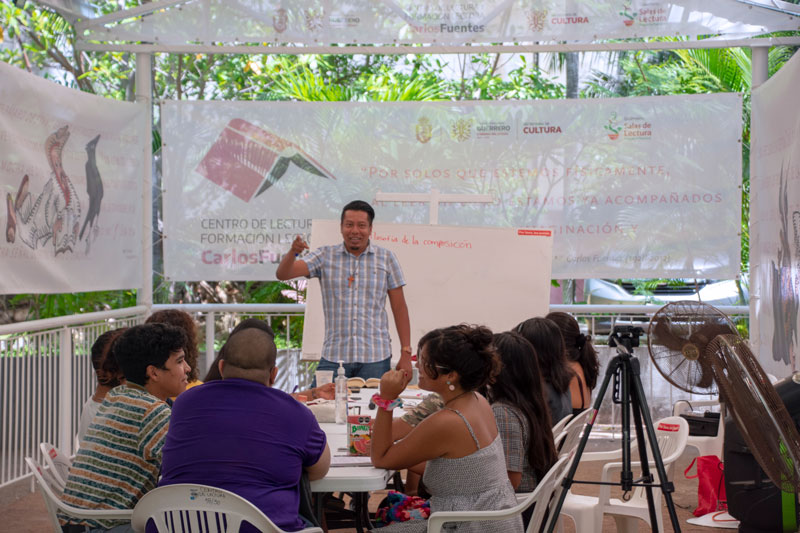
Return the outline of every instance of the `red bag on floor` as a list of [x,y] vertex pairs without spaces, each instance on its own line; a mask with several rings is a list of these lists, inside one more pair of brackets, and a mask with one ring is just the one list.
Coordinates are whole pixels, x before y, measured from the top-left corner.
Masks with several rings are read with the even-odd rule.
[[[684,472],[686,479],[698,478],[698,507],[693,511],[694,516],[699,517],[713,512],[727,510],[727,505],[724,481],[724,469],[722,461],[715,454],[695,457]],[[696,461],[697,473],[693,476],[687,475]]]

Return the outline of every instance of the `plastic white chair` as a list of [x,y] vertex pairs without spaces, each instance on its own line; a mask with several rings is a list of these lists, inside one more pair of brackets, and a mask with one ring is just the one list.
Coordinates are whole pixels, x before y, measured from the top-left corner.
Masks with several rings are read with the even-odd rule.
[[[603,515],[609,514],[614,516],[618,532],[629,533],[638,532],[638,520],[642,520],[650,527],[649,512],[645,488],[636,486],[629,501],[610,498],[610,485],[601,485],[599,496],[595,497],[568,493],[561,511],[561,515],[567,515],[575,522],[576,530],[585,533],[601,532]],[[674,479],[674,465],[685,449],[688,437],[688,423],[682,417],[667,417],[654,424],[658,444],[668,479]],[[623,463],[607,461],[620,461],[621,449],[609,452],[596,452],[584,454],[580,461],[602,461],[607,462],[602,471],[601,482],[619,482],[619,473]],[[652,492],[656,509],[657,531],[663,532],[662,502],[662,491],[655,486]],[[658,483],[658,475],[652,457],[651,447],[648,446],[648,462],[651,473]],[[638,458],[638,448],[634,442],[631,447],[631,458]],[[640,462],[631,460],[631,468],[639,468]],[[640,477],[634,473],[634,478]]]
[[46,464],[53,476],[57,488],[61,491],[65,488],[72,460],[51,444],[43,441],[40,445],[40,449],[44,457]]
[[567,423],[562,432],[566,435],[557,450],[560,457],[568,454],[575,450],[580,441],[584,429],[590,417],[593,413],[593,409],[589,408],[575,416]]
[[720,460],[723,459],[723,453],[724,433],[726,409],[725,404],[715,400],[693,401],[680,400],[673,405],[673,416],[678,416],[682,413],[691,411],[694,407],[714,407],[719,406],[720,417],[716,436],[695,436],[689,435],[687,443],[687,447],[694,447],[698,452],[698,456],[709,455],[716,455]]
[[[286,533],[278,527],[257,507],[245,499],[229,491],[209,486],[193,484],[176,484],[157,488],[147,493],[136,505],[133,511],[132,526],[135,532],[144,532],[148,520],[152,519],[159,533],[174,533],[203,531],[205,533],[238,533],[241,521],[247,521],[263,533]],[[301,529],[299,533],[322,533],[323,529],[316,527]]]
[[568,414],[552,426],[552,432],[554,439],[557,438],[559,434],[563,431],[566,425],[570,420],[572,418],[572,414]]
[[64,514],[79,519],[94,519],[131,521],[132,510],[87,510],[78,508],[65,503],[60,499],[54,477],[51,472],[44,469],[33,459],[26,456],[25,460],[35,479],[43,496],[47,510],[56,533],[63,532],[56,513],[60,511]]
[[[572,456],[566,456],[560,458],[538,483],[534,491],[525,495],[517,495],[523,498],[516,506],[501,510],[483,511],[441,511],[432,513],[427,522],[427,533],[440,533],[444,524],[448,522],[464,522],[504,520],[521,514],[532,505],[536,504],[531,520],[525,532],[530,533],[538,533],[541,529],[547,510],[551,507],[551,503],[557,500],[562,489],[561,483],[568,470]],[[551,512],[546,524],[547,528],[553,519],[553,515]]]

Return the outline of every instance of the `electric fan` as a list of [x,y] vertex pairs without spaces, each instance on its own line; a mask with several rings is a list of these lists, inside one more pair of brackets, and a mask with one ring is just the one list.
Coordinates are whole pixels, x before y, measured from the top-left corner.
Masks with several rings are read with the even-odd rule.
[[773,483],[784,492],[800,492],[800,435],[786,407],[745,341],[737,335],[721,335],[712,341],[707,350],[715,380],[718,384],[722,396],[726,398],[734,421],[756,460]]
[[648,333],[648,349],[657,369],[667,381],[677,388],[693,394],[716,394],[717,391],[709,361],[704,355],[708,345],[719,334],[736,334],[736,328],[728,317],[712,306],[692,301],[680,301],[668,304],[657,311],[650,321]]
[[745,441],[765,473],[776,486],[787,492],[800,492],[800,436],[786,408],[761,367],[744,340],[739,337],[733,324],[725,314],[710,305],[693,301],[681,301],[668,304],[657,311],[651,320],[648,332],[648,346],[652,360],[659,372],[672,384],[680,389],[691,393],[712,394],[719,386],[720,397],[724,399]]

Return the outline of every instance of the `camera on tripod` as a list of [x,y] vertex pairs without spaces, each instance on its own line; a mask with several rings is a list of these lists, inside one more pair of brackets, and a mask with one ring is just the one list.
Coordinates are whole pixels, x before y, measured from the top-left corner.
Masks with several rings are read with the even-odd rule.
[[609,337],[608,344],[611,347],[616,347],[619,345],[625,346],[629,351],[640,345],[640,337],[644,332],[643,328],[638,326],[620,325],[615,325],[612,332]]

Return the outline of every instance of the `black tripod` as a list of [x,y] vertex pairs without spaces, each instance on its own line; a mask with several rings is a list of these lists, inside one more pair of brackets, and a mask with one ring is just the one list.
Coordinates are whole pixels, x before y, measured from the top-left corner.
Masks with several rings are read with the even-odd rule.
[[[560,512],[569,489],[574,483],[618,485],[626,492],[630,492],[634,487],[641,486],[645,488],[652,530],[657,531],[656,509],[653,498],[653,486],[660,487],[664,496],[673,528],[676,533],[681,531],[672,499],[674,485],[668,480],[661,455],[641,382],[639,361],[632,356],[633,348],[639,345],[639,336],[644,332],[640,327],[616,326],[609,338],[609,346],[617,348],[617,354],[610,362],[593,408],[594,412],[585,429],[577,448],[575,457],[562,483],[563,489],[556,506],[552,512],[557,516]],[[575,481],[574,476],[612,376],[614,380],[613,402],[622,405],[622,469],[619,483],[614,483],[591,481]],[[632,410],[637,440],[642,477],[634,481],[631,466],[630,414]],[[652,448],[653,458],[660,482],[656,484],[649,468],[644,436],[645,429]],[[556,520],[551,525],[547,533],[552,533]]]

